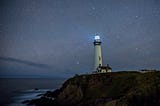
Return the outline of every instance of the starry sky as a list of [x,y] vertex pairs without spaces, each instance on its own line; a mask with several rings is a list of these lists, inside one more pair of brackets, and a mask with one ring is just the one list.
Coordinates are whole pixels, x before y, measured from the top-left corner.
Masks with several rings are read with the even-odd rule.
[[39,76],[43,77],[64,76],[70,76],[83,73],[90,73],[93,69],[94,52],[93,39],[95,34],[98,33],[102,40],[102,47],[103,65],[110,64],[114,72],[116,71],[148,69],[160,69],[160,0],[0,0],[0,77],[10,76],[23,77],[27,76],[32,77]]

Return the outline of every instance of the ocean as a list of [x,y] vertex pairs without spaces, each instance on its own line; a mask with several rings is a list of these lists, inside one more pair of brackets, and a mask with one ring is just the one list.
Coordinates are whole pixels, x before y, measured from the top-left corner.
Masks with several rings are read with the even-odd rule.
[[22,104],[23,101],[32,99],[37,98],[41,97],[36,95],[38,95],[44,93],[48,91],[53,91],[58,88],[60,88],[66,79],[64,78],[0,78],[0,106],[27,106],[24,104]]

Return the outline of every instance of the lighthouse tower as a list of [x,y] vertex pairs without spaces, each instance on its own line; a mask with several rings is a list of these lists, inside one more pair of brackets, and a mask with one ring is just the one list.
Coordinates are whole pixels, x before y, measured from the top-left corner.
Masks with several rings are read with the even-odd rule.
[[97,72],[97,68],[102,66],[102,61],[101,48],[101,43],[102,43],[100,39],[100,37],[97,33],[96,36],[94,38],[94,43],[93,41],[94,47],[94,70],[92,71]]

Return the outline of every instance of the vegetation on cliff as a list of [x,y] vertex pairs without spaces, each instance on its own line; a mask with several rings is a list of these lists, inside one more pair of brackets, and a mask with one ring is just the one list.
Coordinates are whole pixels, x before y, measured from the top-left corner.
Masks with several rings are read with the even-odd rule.
[[68,79],[63,85],[61,88],[53,92],[48,92],[45,94],[39,99],[29,101],[28,105],[29,104],[34,104],[38,106],[69,106],[145,106],[156,105],[154,106],[160,105],[160,74],[159,70],[154,72],[141,73],[137,72],[125,72],[103,73],[98,74],[82,75],[77,75],[72,78]]

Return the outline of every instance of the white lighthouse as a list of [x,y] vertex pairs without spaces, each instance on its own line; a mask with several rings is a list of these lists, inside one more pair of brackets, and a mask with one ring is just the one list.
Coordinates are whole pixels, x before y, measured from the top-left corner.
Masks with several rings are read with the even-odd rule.
[[94,47],[94,70],[92,71],[97,72],[97,68],[101,66],[102,66],[102,61],[101,48],[101,43],[102,43],[100,39],[100,36],[96,34],[96,36],[94,38],[94,43],[93,41]]
[[93,41],[94,47],[94,67],[93,72],[96,73],[101,73],[112,72],[112,68],[108,65],[110,64],[108,64],[105,66],[102,65],[102,60],[101,47],[101,43],[102,43],[100,39],[100,36],[96,34],[96,36],[94,38],[94,43]]

